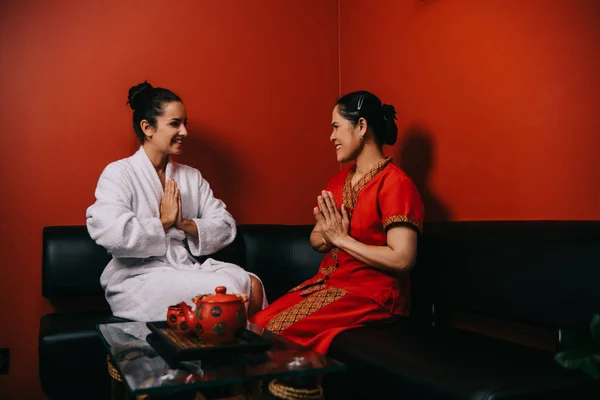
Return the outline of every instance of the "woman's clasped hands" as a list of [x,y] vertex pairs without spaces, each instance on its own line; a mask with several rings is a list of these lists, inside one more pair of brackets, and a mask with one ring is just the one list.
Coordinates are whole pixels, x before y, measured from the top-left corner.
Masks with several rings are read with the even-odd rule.
[[333,194],[328,191],[322,191],[322,194],[317,198],[318,206],[313,209],[313,213],[316,220],[320,226],[320,232],[325,242],[334,246],[338,247],[341,240],[348,236],[350,224],[350,216],[343,203],[340,210],[337,208]]

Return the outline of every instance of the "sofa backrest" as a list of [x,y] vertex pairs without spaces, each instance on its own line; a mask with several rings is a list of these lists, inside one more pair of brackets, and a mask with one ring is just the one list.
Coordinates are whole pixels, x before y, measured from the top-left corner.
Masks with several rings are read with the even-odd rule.
[[273,301],[295,286],[316,274],[324,254],[316,252],[310,245],[309,238],[313,225],[286,225],[248,224],[250,225],[239,225],[237,238],[230,246],[212,256],[216,259],[232,262],[242,266],[247,270],[256,273],[261,279],[264,285],[268,300]]
[[[219,252],[211,256],[219,260],[235,263],[258,275],[263,282],[269,301],[272,301],[294,286],[316,273],[323,255],[310,248],[309,238],[313,225],[238,225],[238,234],[234,242]],[[85,226],[48,226],[43,229],[42,292],[44,297],[51,299],[63,299],[73,297],[104,297],[104,293],[99,283],[100,276],[104,268],[111,258],[105,249],[95,243],[90,237]]]
[[429,276],[432,282],[432,292],[436,310],[441,314],[450,309],[466,310],[492,316],[554,328],[573,327],[587,328],[594,313],[600,311],[600,221],[483,221],[479,222],[454,222],[426,224],[416,268],[423,274]]
[[95,243],[90,237],[85,226],[46,226],[43,230],[42,277],[42,295],[49,299],[59,299],[84,296],[105,296],[99,282],[99,278],[103,270],[111,258],[105,249]]
[[[420,322],[431,323],[432,302],[439,316],[449,309],[469,310],[491,316],[553,327],[588,327],[593,312],[600,312],[600,221],[484,221],[466,222],[426,223],[419,244],[417,263],[412,273],[412,313]],[[220,260],[233,262],[257,274],[263,280],[269,301],[273,301],[292,287],[315,274],[323,255],[314,251],[308,241],[312,225],[257,225],[239,225],[236,241],[212,257]],[[85,226],[52,226],[43,229],[43,295],[50,299],[88,296],[105,297],[98,280],[110,257],[106,251],[91,240]]]

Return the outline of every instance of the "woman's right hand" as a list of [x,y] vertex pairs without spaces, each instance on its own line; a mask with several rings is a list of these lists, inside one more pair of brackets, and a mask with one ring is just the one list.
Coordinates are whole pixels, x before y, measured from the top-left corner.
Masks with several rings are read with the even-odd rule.
[[339,248],[339,242],[349,236],[350,216],[343,203],[341,206],[341,212],[337,208],[333,194],[328,191],[323,191],[321,196],[317,197],[318,207],[314,208],[313,213],[319,225],[324,244],[330,244]]
[[160,219],[165,231],[174,225],[177,220],[179,209],[179,190],[176,183],[173,179],[168,179],[165,183],[164,193],[160,205]]
[[320,221],[317,221],[310,235],[310,243],[314,250],[319,252],[324,253],[328,252],[333,247],[332,244],[326,241],[323,235]]

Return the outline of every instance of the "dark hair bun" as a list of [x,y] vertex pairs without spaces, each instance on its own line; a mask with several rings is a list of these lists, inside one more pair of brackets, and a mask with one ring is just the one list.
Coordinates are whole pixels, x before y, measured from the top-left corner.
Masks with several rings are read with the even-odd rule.
[[148,95],[154,87],[146,81],[144,82],[130,88],[128,94],[128,103],[133,110],[136,110],[144,101],[144,99],[149,97]]
[[379,97],[368,91],[361,90],[349,93],[341,97],[335,104],[339,106],[338,111],[344,118],[350,121],[356,126],[360,118],[364,118],[372,130],[375,140],[379,146],[386,145],[392,145],[397,142],[398,130],[395,122],[396,118],[396,112],[394,107],[388,104],[382,103]]
[[385,123],[385,132],[384,143],[389,145],[393,145],[397,139],[398,130],[395,122],[396,118],[396,112],[394,106],[387,104],[382,105],[384,119]]

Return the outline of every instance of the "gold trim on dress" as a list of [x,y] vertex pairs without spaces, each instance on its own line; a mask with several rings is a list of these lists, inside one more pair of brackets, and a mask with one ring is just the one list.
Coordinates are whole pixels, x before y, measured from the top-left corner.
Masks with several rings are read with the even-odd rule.
[[321,283],[324,282],[324,279],[320,277],[316,276],[316,277],[311,278],[311,280],[307,282],[306,281],[294,287],[288,291],[288,293],[297,291],[301,289],[307,288]]
[[389,226],[392,224],[397,223],[407,223],[414,226],[422,233],[422,223],[418,222],[418,221],[407,216],[400,215],[396,215],[386,218],[386,219],[383,224],[384,230]]
[[323,282],[319,284],[318,285],[309,287],[301,292],[300,293],[301,296],[306,296],[311,294],[317,291],[324,289],[326,286],[325,282]]
[[331,251],[331,258],[336,264],[338,260],[338,258],[339,248],[335,247],[333,247]]
[[352,166],[344,184],[342,199],[345,208],[352,209],[356,206],[358,195],[362,188],[368,184],[371,180],[389,164],[391,163],[392,159],[391,157],[387,157],[380,161],[361,177],[359,181],[352,187],[352,179],[356,172],[356,165]]
[[[330,256],[332,263],[327,264],[325,267],[321,267],[318,271],[326,277],[331,274],[337,269],[339,248],[335,247],[330,250]],[[312,287],[325,281],[323,278],[317,275],[309,280],[311,281],[306,281],[292,288],[287,292],[294,292],[303,289]],[[300,294],[304,295],[313,291],[306,291]]]
[[352,189],[351,184],[352,178],[355,172],[355,169],[353,168],[348,175],[344,184],[342,196],[342,201],[347,210],[350,210],[354,208],[355,204],[356,203],[353,203],[352,193]]
[[346,290],[330,286],[322,290],[315,292],[305,299],[282,312],[269,321],[266,327],[269,331],[279,334],[292,325],[313,313],[338,300],[346,294]]
[[331,274],[337,269],[337,265],[333,264],[328,264],[327,266],[320,269],[320,271],[323,275],[327,276]]

